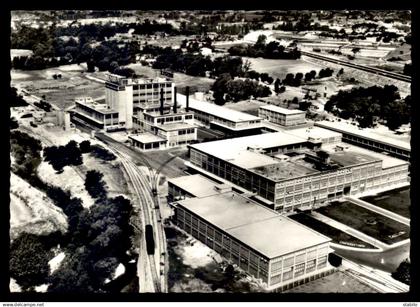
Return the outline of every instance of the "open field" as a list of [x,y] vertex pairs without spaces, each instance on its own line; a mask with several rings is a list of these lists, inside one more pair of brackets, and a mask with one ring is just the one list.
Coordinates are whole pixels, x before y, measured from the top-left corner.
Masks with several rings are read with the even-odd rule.
[[[95,99],[100,99],[105,97],[105,89],[103,84],[87,78],[88,73],[84,73],[85,69],[83,65],[75,65],[65,65],[58,67],[41,70],[27,71],[23,71],[11,70],[11,85],[20,88],[25,89],[32,94],[41,97],[45,94],[45,100],[54,104],[61,108],[66,108],[74,104],[74,98],[89,96]],[[61,74],[63,78],[55,80],[53,77],[54,74]]]
[[309,215],[304,213],[299,213],[288,217],[298,222],[326,236],[330,237],[333,241],[335,243],[353,247],[374,249],[375,247],[368,243],[346,233],[329,225],[317,220]]
[[287,74],[290,73],[296,74],[296,73],[300,72],[304,74],[312,70],[319,71],[323,66],[307,62],[302,59],[292,60],[277,59],[273,59],[255,58],[243,57],[243,61],[248,60],[251,64],[250,69],[256,71],[260,73],[267,73],[275,79],[280,77],[280,80],[284,79]]
[[287,293],[377,293],[374,289],[364,284],[352,277],[343,273],[343,272],[338,271],[332,274],[310,282],[291,289],[284,292]]
[[396,213],[408,218],[410,218],[410,206],[411,202],[410,195],[410,188],[405,188],[397,190],[391,191],[378,194],[378,195],[361,198],[365,201],[377,206]]
[[368,235],[378,240],[387,244],[391,244],[410,238],[410,231],[409,227],[405,225],[379,214],[359,206],[350,202],[344,201],[346,202],[336,202],[324,207],[315,210],[322,214]]

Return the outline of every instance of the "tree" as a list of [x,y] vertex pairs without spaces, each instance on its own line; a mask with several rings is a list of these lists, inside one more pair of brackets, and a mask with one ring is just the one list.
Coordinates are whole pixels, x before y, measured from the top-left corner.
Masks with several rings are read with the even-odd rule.
[[259,35],[257,39],[257,41],[255,45],[258,46],[264,46],[266,43],[267,38],[266,36],[262,34],[263,35]]
[[79,145],[81,153],[87,153],[91,151],[91,146],[90,141],[86,140],[84,141],[82,141]]
[[407,259],[400,263],[400,264],[396,270],[396,271],[391,274],[391,276],[395,279],[404,283],[408,285],[410,285],[411,281],[410,266],[411,266],[409,260]]
[[45,283],[49,273],[49,266],[48,262],[52,255],[52,254],[41,242],[38,235],[23,233],[13,241],[10,247],[10,273],[11,275],[23,289],[27,289],[31,287]]
[[355,55],[361,51],[362,50],[358,47],[353,47],[355,48],[351,48],[353,49],[351,50],[354,56],[357,56]]
[[276,94],[279,94],[280,92],[280,86],[281,82],[279,78],[277,78],[274,83],[274,89]]
[[100,172],[95,170],[91,170],[87,172],[85,180],[85,187],[89,194],[94,198],[103,199],[106,197],[107,193],[105,187],[105,183],[102,179],[104,175]]

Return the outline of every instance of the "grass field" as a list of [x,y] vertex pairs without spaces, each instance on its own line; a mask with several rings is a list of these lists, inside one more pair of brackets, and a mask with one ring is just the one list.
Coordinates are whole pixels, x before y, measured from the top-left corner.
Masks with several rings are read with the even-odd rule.
[[253,58],[243,57],[243,61],[248,60],[251,64],[250,69],[256,71],[260,73],[267,73],[274,78],[284,79],[287,74],[290,73],[296,74],[296,73],[300,72],[304,74],[313,70],[318,71],[323,67],[315,64],[309,63],[301,59],[293,60],[273,59]]
[[[84,73],[85,67],[82,65],[65,65],[58,67],[41,70],[27,71],[21,71],[11,70],[12,86],[20,87],[39,97],[45,95],[45,99],[61,108],[65,108],[74,104],[74,98],[89,96],[95,99],[103,99],[105,96],[105,89],[103,84],[86,78]],[[63,78],[55,80],[53,77],[54,74],[61,74]]]
[[370,244],[348,234],[340,230],[326,224],[304,213],[300,213],[289,217],[298,222],[314,230],[319,232],[324,235],[330,237],[334,243],[361,248],[376,248]]
[[409,227],[396,221],[359,206],[350,202],[336,202],[328,206],[317,209],[316,211],[335,220],[351,227],[387,244],[391,244],[410,238],[410,231]]
[[401,189],[387,192],[386,192],[373,196],[362,198],[365,201],[377,206],[396,213],[405,217],[410,218],[410,206],[411,202],[410,195],[410,188]]

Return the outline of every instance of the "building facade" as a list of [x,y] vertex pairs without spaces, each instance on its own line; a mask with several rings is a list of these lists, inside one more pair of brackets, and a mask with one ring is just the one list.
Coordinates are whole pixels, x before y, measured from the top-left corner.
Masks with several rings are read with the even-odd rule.
[[340,123],[323,121],[321,122],[316,122],[315,125],[323,128],[338,132],[342,134],[343,141],[375,151],[382,152],[386,152],[395,157],[401,159],[406,160],[410,160],[411,154],[411,147],[409,142],[406,142],[388,138],[382,135],[378,135],[373,133],[368,133],[365,131],[361,131],[344,123]]
[[273,105],[268,105],[266,106],[261,106],[258,111],[258,116],[263,119],[267,120],[275,124],[286,126],[292,126],[301,125],[306,123],[305,117],[307,112],[299,110],[291,110]]
[[[196,144],[190,146],[190,162],[198,171],[203,170],[222,178],[255,194],[264,199],[267,205],[278,212],[288,213],[302,207],[316,206],[325,202],[339,199],[345,195],[358,196],[364,195],[371,191],[384,191],[409,184],[408,163],[400,160],[376,153],[372,153],[354,146],[350,148],[332,144],[325,146],[328,150],[327,154],[332,161],[321,161],[316,152],[308,148],[313,145],[304,141],[291,143],[286,141],[282,146],[260,148],[260,152],[250,151],[251,148],[235,149],[235,139]],[[247,137],[251,145],[257,143],[262,136]],[[216,149],[230,146],[231,152],[226,154]],[[280,133],[272,133],[273,141],[281,137]]]
[[[330,239],[268,209],[233,192],[228,192],[210,196],[177,201],[175,207],[175,215],[176,225],[218,253],[231,263],[235,264],[246,272],[263,281],[267,290],[283,291],[325,275],[331,270],[328,259]],[[293,233],[305,239],[290,245],[284,238],[287,232]],[[228,221],[229,216],[233,217]]]

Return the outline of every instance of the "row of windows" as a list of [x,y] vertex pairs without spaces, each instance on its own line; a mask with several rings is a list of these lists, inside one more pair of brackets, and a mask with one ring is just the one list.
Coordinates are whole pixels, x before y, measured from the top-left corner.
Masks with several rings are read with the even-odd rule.
[[178,135],[193,134],[195,130],[196,129],[182,129],[184,130],[179,130],[178,133]]

